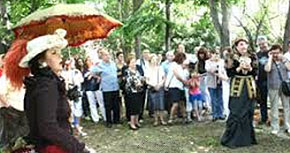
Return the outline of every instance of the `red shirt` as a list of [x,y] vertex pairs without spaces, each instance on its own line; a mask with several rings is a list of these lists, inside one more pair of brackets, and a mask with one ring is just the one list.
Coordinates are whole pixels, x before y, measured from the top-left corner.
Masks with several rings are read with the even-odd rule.
[[0,77],[2,77],[2,74],[3,70],[1,68],[0,70]]
[[[201,93],[199,86],[195,85],[196,86],[190,86],[190,91],[188,92],[192,95],[196,95]],[[192,78],[190,79],[190,83],[193,82],[200,82],[200,78],[198,77],[196,78]]]

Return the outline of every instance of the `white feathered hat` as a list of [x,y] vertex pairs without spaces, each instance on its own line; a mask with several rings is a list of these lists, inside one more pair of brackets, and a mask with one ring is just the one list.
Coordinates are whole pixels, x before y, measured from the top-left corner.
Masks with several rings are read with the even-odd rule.
[[41,53],[49,49],[55,48],[56,47],[61,49],[65,48],[68,44],[67,40],[64,38],[66,35],[66,30],[62,29],[57,29],[54,34],[52,34],[41,36],[31,40],[28,42],[26,47],[27,51],[27,55],[25,55],[22,59],[19,64],[20,67],[24,68],[28,68],[29,66],[29,62],[35,57]]

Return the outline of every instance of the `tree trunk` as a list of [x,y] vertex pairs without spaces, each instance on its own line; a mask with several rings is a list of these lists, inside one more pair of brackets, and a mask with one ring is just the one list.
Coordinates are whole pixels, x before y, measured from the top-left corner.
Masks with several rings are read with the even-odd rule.
[[[135,37],[135,48],[134,46],[135,50],[136,58],[138,58],[138,60],[141,56],[141,38],[140,34],[137,34]],[[144,0],[133,0],[133,14],[140,8]]]
[[[165,36],[165,50],[166,52],[170,51],[170,42],[171,44],[170,39],[171,39],[170,36],[171,38],[170,31],[170,24],[168,23],[166,23]],[[170,0],[166,0],[166,13],[165,11],[166,15],[166,19],[169,23],[170,21],[170,8],[171,4]]]
[[141,58],[141,39],[140,35],[137,35],[135,38],[135,45],[134,49],[135,49],[136,58],[139,59]]
[[[4,27],[8,28],[7,24],[8,20],[7,12],[5,3],[3,0],[0,0],[0,16],[2,20],[2,22],[0,22],[0,24]],[[2,38],[1,40],[0,38],[0,54],[7,52],[7,47],[8,49],[7,42],[6,40]],[[4,31],[7,33],[7,30]]]
[[250,48],[254,51],[255,51],[253,41],[254,43],[253,37],[251,31],[246,27],[248,26],[245,26],[241,20],[237,17],[235,15],[236,20],[239,22],[239,26],[241,26],[245,32],[246,34],[246,36],[249,42]]
[[38,8],[38,0],[31,0],[31,6],[30,13],[31,13],[37,10]]
[[1,24],[6,26],[7,22],[7,20],[6,16],[5,16],[7,12],[6,13],[6,9],[5,2],[2,0],[0,0],[0,9],[1,13],[0,11],[1,15],[2,23]]
[[230,4],[227,4],[226,0],[221,0],[222,17],[222,38],[224,39],[221,39],[221,44],[222,48],[229,46],[230,46],[230,41],[229,24],[229,20],[230,14],[228,10],[229,6],[228,5]]
[[[118,4],[119,18],[122,22],[123,20],[123,10],[122,12],[123,8],[122,10],[123,6],[123,0],[118,0]],[[125,48],[125,44],[123,34],[121,34],[120,38],[121,46],[120,46],[123,52],[125,58],[126,57],[127,57],[128,54],[126,49]]]
[[222,48],[226,47],[230,45],[230,41],[229,26],[229,14],[228,7],[229,9],[229,4],[227,4],[226,0],[221,0],[220,5],[221,5],[222,15],[222,23],[220,23],[219,18],[219,13],[217,7],[219,6],[217,1],[215,0],[209,0],[210,11],[210,15],[213,21],[214,26],[220,38],[221,48]]
[[284,37],[283,46],[283,50],[285,53],[288,49],[288,41],[290,41],[290,3],[289,1],[289,5],[287,18],[285,28]]

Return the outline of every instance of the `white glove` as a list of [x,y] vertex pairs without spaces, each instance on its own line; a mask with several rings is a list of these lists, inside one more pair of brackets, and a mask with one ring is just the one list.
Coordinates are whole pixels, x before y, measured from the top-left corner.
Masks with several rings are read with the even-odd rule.
[[95,150],[92,148],[86,146],[86,148],[85,146],[86,150],[90,151],[88,152],[91,153],[97,153],[96,150]]

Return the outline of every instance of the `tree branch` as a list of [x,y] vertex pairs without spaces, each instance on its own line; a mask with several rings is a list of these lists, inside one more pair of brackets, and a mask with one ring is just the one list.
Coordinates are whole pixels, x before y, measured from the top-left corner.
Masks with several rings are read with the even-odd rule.
[[255,39],[254,44],[258,43],[257,42],[257,39],[260,32],[262,26],[264,22],[264,20],[266,16],[268,13],[268,9],[265,8],[263,15],[259,22],[257,26]]
[[220,36],[222,35],[222,27],[219,21],[217,6],[218,6],[216,0],[209,0],[210,10],[210,15],[212,18],[214,26],[215,27],[217,31]]
[[288,43],[290,36],[290,2],[289,5],[287,19],[285,27],[284,38],[283,47],[283,51],[286,52],[288,47]]
[[252,35],[250,31],[242,22],[237,16],[234,16],[237,21],[238,21],[240,25],[244,30],[248,38],[250,45],[251,48],[254,52],[254,48],[253,39]]
[[221,41],[223,41],[222,44],[223,46],[221,47],[229,46],[230,44],[229,33],[230,35],[229,30],[229,13],[228,9],[229,5],[227,4],[226,0],[221,0],[222,17],[222,33],[224,40]]

